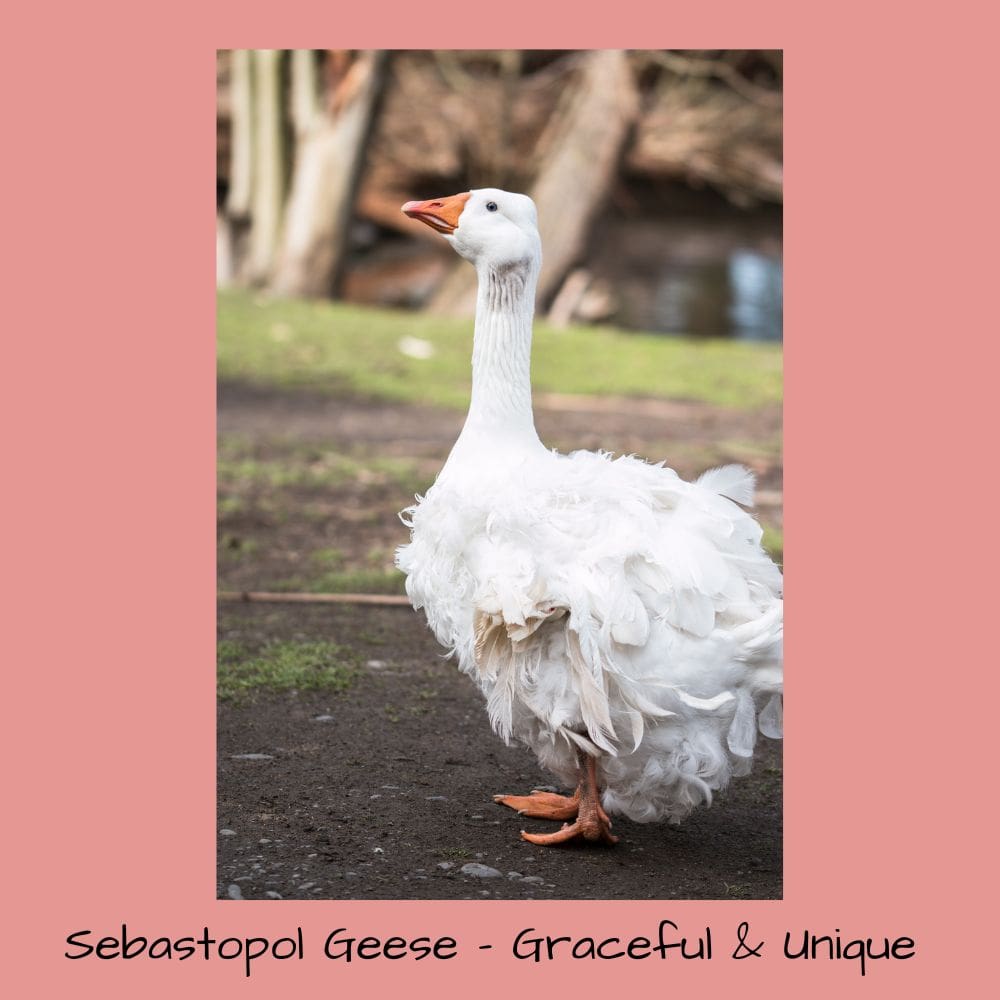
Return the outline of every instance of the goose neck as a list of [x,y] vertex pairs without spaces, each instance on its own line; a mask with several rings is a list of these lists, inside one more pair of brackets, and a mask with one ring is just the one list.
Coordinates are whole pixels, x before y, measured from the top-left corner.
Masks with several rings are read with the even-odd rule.
[[536,440],[531,403],[530,358],[535,289],[537,282],[537,267],[500,269],[484,267],[479,270],[479,280],[472,364],[473,373],[472,396],[467,424],[479,428],[501,428],[505,430],[529,432]]

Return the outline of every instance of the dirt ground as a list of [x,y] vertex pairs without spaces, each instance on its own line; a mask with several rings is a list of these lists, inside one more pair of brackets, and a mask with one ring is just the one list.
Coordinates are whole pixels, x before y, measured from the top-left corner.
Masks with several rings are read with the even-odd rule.
[[[220,702],[218,720],[218,893],[221,898],[450,898],[719,899],[782,897],[781,744],[761,738],[753,771],[679,826],[636,824],[616,819],[617,847],[539,848],[519,840],[519,829],[554,830],[557,824],[524,819],[492,801],[493,793],[520,793],[553,783],[527,750],[505,746],[491,731],[479,693],[442,653],[420,617],[408,608],[343,605],[245,604],[222,602],[219,609],[219,639],[255,647],[274,641],[336,642],[354,667],[344,691],[262,691]],[[334,544],[350,566],[370,552],[389,552],[406,537],[394,513],[406,504],[412,476],[430,481],[461,426],[462,415],[447,411],[228,385],[219,390],[220,440],[252,442],[255,456],[292,462],[308,447],[405,460],[409,473],[387,480],[364,474],[347,480],[263,487],[221,515],[222,550],[240,557],[220,559],[220,589],[271,589],[276,578],[301,569],[309,551]],[[740,414],[698,404],[624,400],[595,402],[558,397],[540,401],[537,424],[544,441],[563,450],[599,446],[664,459],[688,476],[717,461],[743,460],[758,471],[765,515],[780,525],[781,471],[775,448],[756,451],[745,442],[776,440],[780,434],[780,413]]]

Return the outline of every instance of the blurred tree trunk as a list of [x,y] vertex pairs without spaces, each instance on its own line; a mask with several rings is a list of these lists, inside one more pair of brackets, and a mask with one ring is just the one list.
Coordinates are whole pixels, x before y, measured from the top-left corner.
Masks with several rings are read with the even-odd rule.
[[[590,224],[610,193],[625,142],[638,110],[638,93],[626,53],[617,50],[595,50],[583,54],[575,86],[568,86],[540,143],[540,162],[530,193],[537,207],[545,257],[538,289],[538,303],[545,304],[554,296],[566,274],[584,253]],[[474,312],[477,279],[474,271],[463,264],[455,269],[430,301],[433,311],[470,316]]]
[[270,279],[278,253],[286,179],[281,76],[282,52],[278,50],[253,50],[252,54],[254,107],[253,140],[254,154],[251,209],[252,221],[249,251],[249,277],[252,282],[266,284]]
[[539,227],[545,250],[545,262],[539,283],[539,300],[545,304],[555,295],[569,270],[583,256],[592,220],[606,202],[614,184],[621,155],[638,110],[638,93],[627,54],[619,49],[590,52],[582,70],[578,88],[543,138],[544,159],[531,191],[539,213]]
[[295,168],[285,214],[281,252],[271,286],[279,295],[325,297],[335,290],[342,268],[353,207],[366,148],[385,78],[386,52],[360,52],[351,61],[346,52],[330,53],[326,85],[321,87],[318,53],[308,50],[292,52],[292,106],[296,137]]
[[247,50],[234,50],[231,55],[230,100],[230,140],[231,160],[229,170],[229,186],[226,207],[227,215],[234,219],[246,219],[251,212],[253,144],[253,97],[251,77],[251,53]]

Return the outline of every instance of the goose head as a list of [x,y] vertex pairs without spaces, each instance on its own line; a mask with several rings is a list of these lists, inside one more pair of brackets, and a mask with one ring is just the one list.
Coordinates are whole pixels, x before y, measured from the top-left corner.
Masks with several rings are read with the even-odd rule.
[[496,270],[530,267],[541,263],[541,248],[537,225],[537,212],[533,201],[526,195],[489,188],[470,191],[444,198],[409,202],[402,206],[403,213],[426,224],[441,234],[461,256],[478,266]]

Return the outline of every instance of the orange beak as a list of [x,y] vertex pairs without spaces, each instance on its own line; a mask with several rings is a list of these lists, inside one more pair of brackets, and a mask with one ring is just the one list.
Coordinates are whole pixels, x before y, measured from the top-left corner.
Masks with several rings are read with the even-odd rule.
[[419,220],[439,232],[446,234],[452,234],[458,226],[460,217],[467,201],[471,196],[471,191],[440,199],[424,201],[409,201],[402,206],[402,212],[411,218]]

